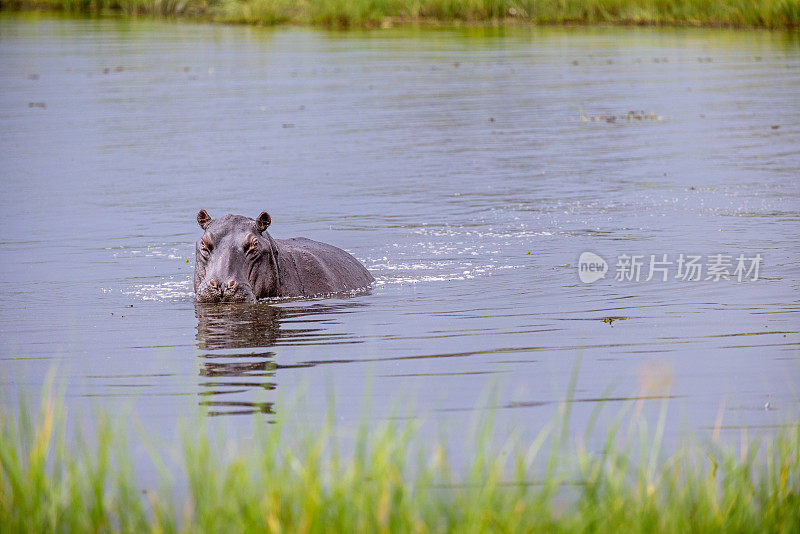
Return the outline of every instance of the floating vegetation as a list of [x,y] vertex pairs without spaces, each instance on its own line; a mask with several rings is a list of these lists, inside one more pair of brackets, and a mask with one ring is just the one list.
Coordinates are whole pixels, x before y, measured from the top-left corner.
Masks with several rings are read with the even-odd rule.
[[614,321],[625,320],[629,319],[629,317],[621,316],[607,316],[609,317],[604,317],[600,320],[605,323],[611,325]]
[[660,122],[664,120],[663,116],[652,113],[647,113],[643,111],[630,111],[623,115],[616,115],[603,113],[598,115],[592,115],[581,113],[579,117],[580,122],[605,122],[609,123],[622,122],[645,121]]

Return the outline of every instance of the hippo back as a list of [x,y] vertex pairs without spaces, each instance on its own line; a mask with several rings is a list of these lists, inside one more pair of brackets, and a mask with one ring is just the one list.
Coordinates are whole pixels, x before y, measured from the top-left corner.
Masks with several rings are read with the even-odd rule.
[[280,278],[280,296],[307,296],[361,289],[372,283],[374,279],[358,260],[344,250],[328,244],[304,238],[274,239],[277,250]]

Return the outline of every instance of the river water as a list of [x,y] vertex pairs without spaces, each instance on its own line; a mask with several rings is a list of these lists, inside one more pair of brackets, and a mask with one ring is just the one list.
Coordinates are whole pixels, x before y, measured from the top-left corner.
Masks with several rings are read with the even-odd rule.
[[[5,16],[0,19],[0,289],[0,399],[9,407],[21,396],[36,397],[52,372],[72,413],[92,413],[94,407],[135,419],[151,435],[169,437],[200,409],[210,424],[244,435],[253,418],[315,419],[333,404],[342,427],[360,420],[364,403],[375,421],[400,414],[458,428],[478,412],[493,408],[499,425],[534,434],[553,416],[577,368],[573,413],[578,429],[600,401],[614,414],[630,398],[649,409],[669,398],[668,434],[766,432],[796,417],[800,403],[800,41],[797,34],[683,29],[538,28],[395,29],[346,33],[296,28],[271,29],[102,19],[82,20]],[[371,290],[352,295],[241,306],[194,306],[191,282],[199,208],[213,215],[271,213],[273,237],[303,236],[340,246],[359,258],[377,278]],[[588,284],[579,278],[579,257],[588,251],[608,262],[605,277]],[[684,279],[692,255],[700,280]],[[625,265],[642,264],[638,278]]]

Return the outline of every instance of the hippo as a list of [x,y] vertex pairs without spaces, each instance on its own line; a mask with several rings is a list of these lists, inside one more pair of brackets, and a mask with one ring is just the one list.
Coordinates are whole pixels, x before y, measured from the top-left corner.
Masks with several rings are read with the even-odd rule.
[[358,260],[343,250],[328,244],[304,238],[275,239],[266,231],[271,223],[271,216],[264,211],[256,219],[228,214],[218,219],[212,219],[204,209],[197,214],[197,222],[205,232],[196,244],[196,259],[194,281],[195,294],[197,302],[254,302],[258,299],[270,297],[306,297],[362,289],[374,282],[374,278]]

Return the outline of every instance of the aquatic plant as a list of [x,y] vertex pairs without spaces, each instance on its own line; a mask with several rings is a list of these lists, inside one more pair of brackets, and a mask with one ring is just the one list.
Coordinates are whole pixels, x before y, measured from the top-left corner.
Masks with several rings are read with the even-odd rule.
[[761,444],[743,439],[738,448],[718,441],[690,446],[665,457],[661,453],[667,401],[652,432],[634,404],[629,404],[616,416],[602,446],[592,451],[585,442],[568,438],[569,405],[529,443],[510,437],[498,447],[490,416],[475,431],[474,453],[464,469],[456,469],[442,442],[424,442],[416,425],[387,422],[374,429],[364,420],[346,451],[335,434],[332,413],[321,429],[282,421],[259,427],[249,445],[218,443],[194,425],[185,431],[181,457],[183,472],[169,473],[164,466],[165,452],[152,452],[152,458],[163,474],[159,487],[140,487],[127,447],[131,436],[105,416],[99,417],[96,432],[90,440],[79,432],[67,435],[65,405],[46,393],[37,416],[32,418],[24,404],[14,413],[0,412],[0,528],[1,532],[214,531],[320,532],[325,531],[437,531],[748,532],[800,532],[800,420]]
[[553,24],[596,24],[679,25],[778,28],[796,28],[800,26],[800,0],[295,0],[0,0],[0,9],[35,10],[54,10],[80,14],[94,14],[117,12],[129,15],[180,16],[199,17],[213,21],[271,25],[287,23],[300,24],[317,24],[340,27],[390,25],[397,22],[470,23],[488,22],[513,24],[524,23]]

